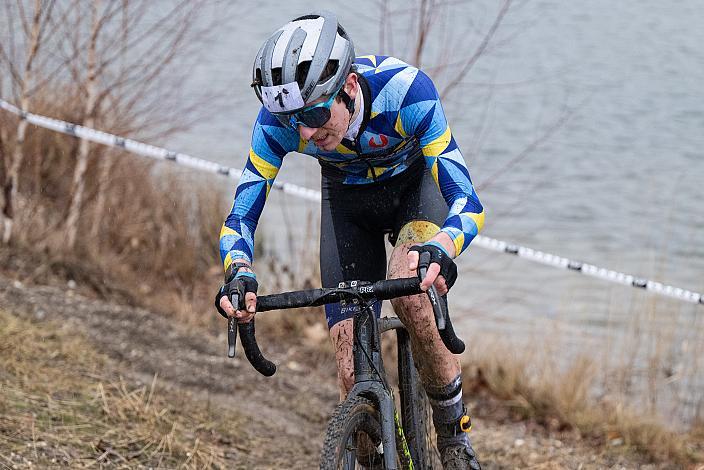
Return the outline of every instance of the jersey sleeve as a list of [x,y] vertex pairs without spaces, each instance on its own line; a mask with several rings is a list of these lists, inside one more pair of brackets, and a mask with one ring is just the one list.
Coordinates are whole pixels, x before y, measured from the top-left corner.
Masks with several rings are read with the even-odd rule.
[[250,150],[242,175],[237,185],[234,202],[220,232],[220,256],[226,271],[234,259],[245,259],[252,263],[254,252],[254,234],[266,200],[289,147],[298,144],[297,135],[292,138],[290,130],[284,128],[272,114],[262,108],[254,125]]
[[456,257],[465,250],[484,225],[484,211],[472,184],[469,172],[462,154],[453,137],[440,102],[438,93],[431,79],[419,69],[410,85],[400,108],[397,127],[402,126],[404,132],[418,136],[426,163],[449,208],[449,212],[441,230],[450,236],[454,243]]

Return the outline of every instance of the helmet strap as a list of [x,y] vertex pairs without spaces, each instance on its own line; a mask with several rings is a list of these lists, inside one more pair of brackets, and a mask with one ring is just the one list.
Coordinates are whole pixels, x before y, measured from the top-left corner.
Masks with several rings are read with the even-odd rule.
[[354,112],[355,106],[355,101],[351,99],[351,97],[346,93],[344,89],[341,89],[338,94],[338,95],[345,104],[348,111],[349,111],[351,117]]

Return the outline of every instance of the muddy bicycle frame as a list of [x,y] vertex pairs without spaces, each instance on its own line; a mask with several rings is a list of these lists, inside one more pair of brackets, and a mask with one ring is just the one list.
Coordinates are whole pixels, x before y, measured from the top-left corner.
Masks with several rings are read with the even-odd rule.
[[[392,391],[387,382],[382,358],[381,333],[392,329],[396,330],[398,342],[398,369],[402,412],[415,409],[406,402],[414,397],[420,384],[413,375],[413,361],[408,333],[400,320],[396,317],[377,318],[372,308],[374,302],[423,293],[420,288],[420,281],[425,275],[430,260],[421,257],[419,264],[419,277],[385,280],[372,283],[361,281],[342,282],[335,288],[312,289],[257,297],[257,312],[324,305],[338,302],[343,305],[351,303],[357,305],[353,319],[353,358],[355,382],[347,397],[364,396],[377,404],[380,413],[383,453],[386,469],[396,469],[396,424],[400,427],[404,453],[409,451],[396,411]],[[254,319],[247,323],[238,323],[232,316],[228,321],[228,357],[234,357],[236,338],[239,331],[246,357],[256,370],[268,377],[276,372],[276,365],[264,357],[256,343]],[[455,334],[449,316],[445,299],[440,296],[432,285],[426,292],[433,309],[440,336],[448,350],[456,354],[463,353],[465,345]],[[242,307],[244,292],[232,294],[232,304]],[[411,461],[417,461],[417,456],[410,452]],[[417,420],[417,415],[407,418]]]
[[[353,354],[355,382],[347,397],[363,396],[375,402],[378,406],[381,423],[383,455],[387,469],[395,469],[397,460],[396,433],[396,425],[401,429],[402,448],[412,462],[419,462],[413,446],[409,449],[401,424],[399,423],[392,391],[387,381],[382,358],[381,334],[395,328],[397,336],[398,366],[399,387],[403,420],[419,420],[418,416],[407,417],[405,412],[416,409],[405,403],[417,395],[419,384],[413,374],[413,362],[409,336],[402,322],[396,317],[384,317],[377,319],[370,304],[356,310],[353,320]],[[352,454],[346,458],[355,458]]]

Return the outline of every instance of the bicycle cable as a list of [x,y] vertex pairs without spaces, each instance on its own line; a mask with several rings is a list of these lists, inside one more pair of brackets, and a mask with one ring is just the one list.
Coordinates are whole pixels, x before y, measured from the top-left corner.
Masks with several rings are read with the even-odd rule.
[[[354,335],[352,336],[355,338],[356,344],[363,352],[368,362],[371,366],[374,371],[379,378],[382,385],[387,392],[391,393],[391,390],[386,380],[385,374],[383,375],[381,374],[373,360],[370,356],[366,348],[362,344],[360,340]],[[364,309],[369,309],[371,310],[373,302],[366,303],[362,297],[358,296],[360,301],[364,307]],[[379,354],[382,354],[382,349],[380,343],[380,334],[378,334],[379,342]],[[367,319],[365,316],[365,322]]]

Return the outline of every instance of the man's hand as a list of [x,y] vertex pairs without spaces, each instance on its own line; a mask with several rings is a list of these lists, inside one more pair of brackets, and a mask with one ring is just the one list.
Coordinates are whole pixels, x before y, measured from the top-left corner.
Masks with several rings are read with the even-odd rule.
[[256,311],[256,294],[252,292],[247,292],[245,295],[245,310],[236,310],[226,295],[221,297],[219,304],[222,310],[226,312],[227,317],[235,317],[241,323],[246,323],[252,320]]
[[432,243],[431,244],[417,245],[410,248],[407,256],[410,270],[417,271],[420,254],[424,252],[429,252],[431,256],[430,263],[426,273],[425,278],[421,280],[421,290],[426,291],[431,285],[435,285],[439,295],[445,295],[455,282],[457,275],[456,265],[444,249],[440,248],[440,244]]
[[[215,303],[216,308],[221,315],[226,318],[235,317],[241,323],[246,323],[251,321],[256,311],[256,296],[258,285],[253,271],[248,267],[240,267],[232,280],[221,287],[216,296]],[[236,309],[231,302],[229,298],[232,293],[236,293],[244,297],[245,309]]]

